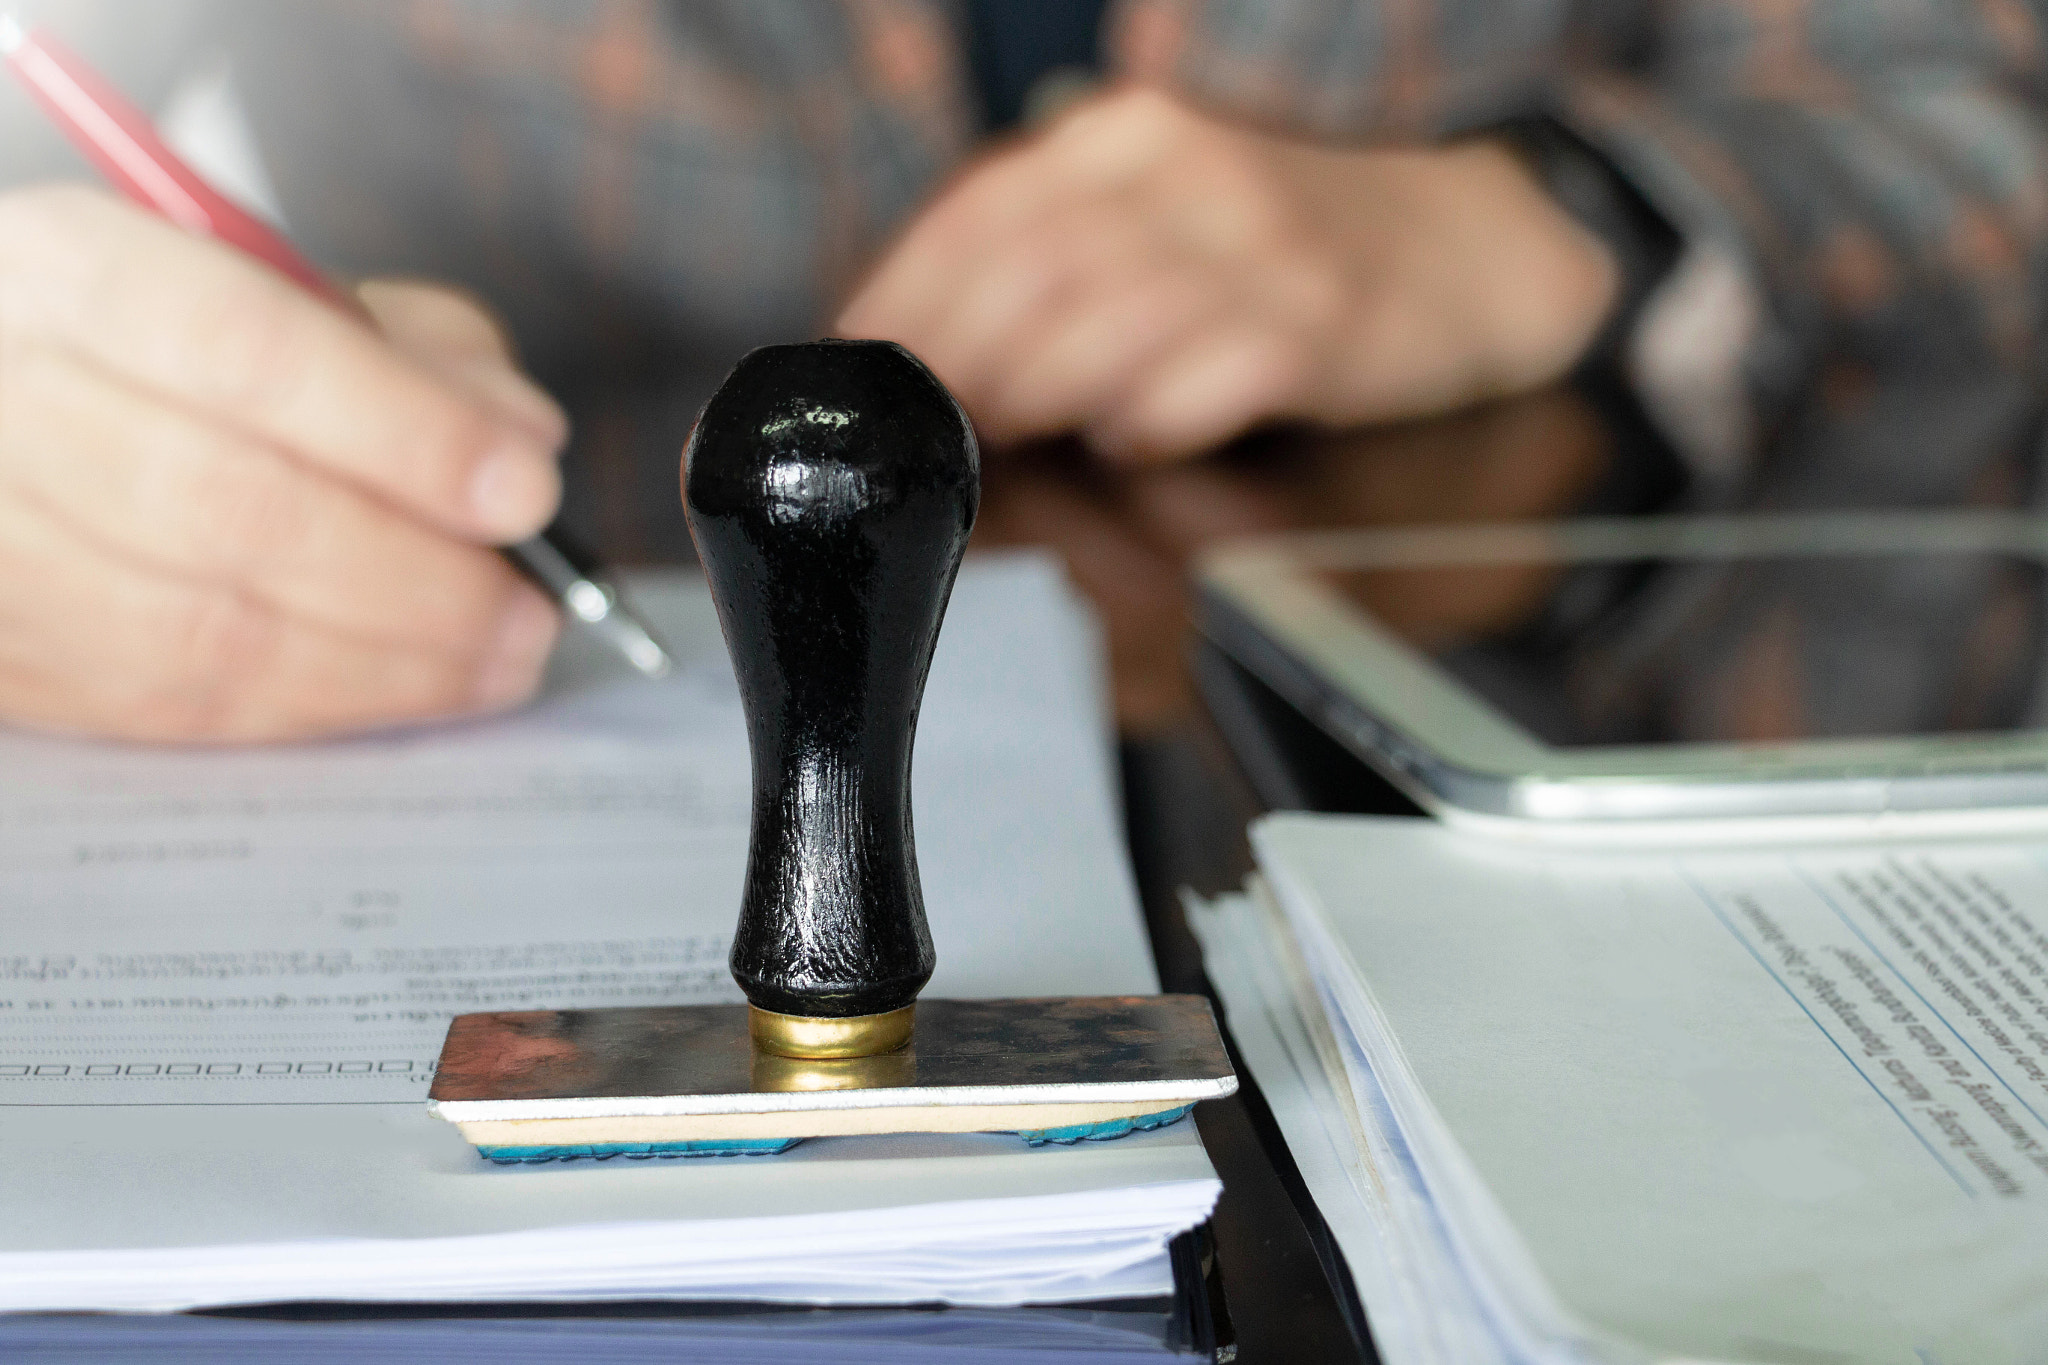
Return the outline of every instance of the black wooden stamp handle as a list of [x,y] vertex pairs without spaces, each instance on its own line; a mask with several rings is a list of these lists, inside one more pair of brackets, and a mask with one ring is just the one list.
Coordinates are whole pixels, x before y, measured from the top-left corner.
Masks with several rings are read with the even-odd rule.
[[760,349],[747,356],[708,403],[685,449],[683,479],[687,517],[733,659],[749,728],[753,770],[751,843],[741,910],[730,959],[733,975],[756,1010],[820,1021],[884,1015],[909,1008],[935,966],[915,860],[910,783],[914,731],[934,644],[979,500],[979,463],[973,430],[952,395],[908,351],[887,342],[825,341]]

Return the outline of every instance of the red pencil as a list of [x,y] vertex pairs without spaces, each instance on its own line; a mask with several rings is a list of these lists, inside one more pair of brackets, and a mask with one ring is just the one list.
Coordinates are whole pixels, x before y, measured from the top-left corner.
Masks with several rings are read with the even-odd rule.
[[159,137],[151,119],[44,28],[25,30],[10,16],[0,13],[0,53],[50,118],[123,194],[194,233],[226,242],[272,266],[310,291],[351,312],[361,313],[360,305],[296,251],[277,231],[215,190]]
[[[304,258],[280,233],[218,192],[161,140],[151,119],[56,38],[40,28],[25,31],[11,15],[0,10],[0,54],[52,120],[123,194],[192,232],[231,244],[371,327],[376,326],[365,306]],[[669,672],[672,658],[598,563],[554,527],[502,551],[509,561],[559,601],[570,615],[599,631],[642,673],[657,678]]]

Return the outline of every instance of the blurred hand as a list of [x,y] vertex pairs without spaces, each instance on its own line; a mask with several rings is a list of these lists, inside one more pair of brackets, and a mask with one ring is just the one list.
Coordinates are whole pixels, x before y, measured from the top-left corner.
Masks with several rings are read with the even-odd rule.
[[493,321],[460,295],[416,284],[369,284],[360,294],[385,333],[382,337],[228,248],[196,238],[94,190],[46,186],[0,195],[0,584],[0,718],[45,727],[156,741],[266,741],[507,707],[531,695],[558,627],[553,607],[487,547],[527,536],[548,521],[558,501],[563,416],[516,368]]
[[1345,425],[1427,414],[1543,385],[1567,372],[1606,318],[1618,281],[1608,250],[1557,207],[1511,153],[1486,142],[1423,151],[1336,150],[1261,135],[1204,118],[1151,89],[1131,88],[1090,99],[1038,136],[982,159],[918,216],[845,309],[837,325],[845,335],[894,339],[920,355],[961,399],[986,438],[1000,442],[1073,431],[1111,457],[1158,460],[1200,453],[1270,418]]

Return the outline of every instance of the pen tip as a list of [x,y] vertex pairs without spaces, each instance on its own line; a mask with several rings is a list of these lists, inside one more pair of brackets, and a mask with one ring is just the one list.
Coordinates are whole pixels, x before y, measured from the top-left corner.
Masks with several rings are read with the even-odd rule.
[[0,55],[12,54],[25,40],[25,33],[11,12],[0,11]]
[[650,638],[636,645],[629,653],[630,660],[638,670],[651,679],[665,678],[672,670],[672,662],[666,652]]
[[635,669],[650,679],[661,679],[672,671],[673,663],[670,655],[651,633],[638,622],[620,613],[615,613],[604,624],[620,652]]

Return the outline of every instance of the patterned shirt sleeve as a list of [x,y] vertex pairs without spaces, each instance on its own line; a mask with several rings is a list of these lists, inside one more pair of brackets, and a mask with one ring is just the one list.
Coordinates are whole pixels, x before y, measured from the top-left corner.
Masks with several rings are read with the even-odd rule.
[[[1477,0],[1309,0],[1262,6],[1237,0],[1123,0],[1113,47],[1124,68],[1235,116],[1338,138],[1393,141],[1453,137],[1526,116],[1555,117],[1600,151],[1679,231],[1684,249],[1627,339],[1626,356],[1641,399],[1689,461],[1701,503],[1753,502],[1780,432],[1803,421],[1812,404],[1840,410],[1934,384],[1976,388],[1976,421],[2010,421],[2029,399],[2048,308],[2048,120],[2041,103],[2044,16],[2026,0],[1920,6],[1864,0],[1545,0],[1508,6]],[[1891,471],[1899,496],[1914,500],[1956,496],[1954,479],[1906,479]]]

